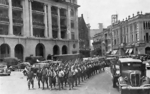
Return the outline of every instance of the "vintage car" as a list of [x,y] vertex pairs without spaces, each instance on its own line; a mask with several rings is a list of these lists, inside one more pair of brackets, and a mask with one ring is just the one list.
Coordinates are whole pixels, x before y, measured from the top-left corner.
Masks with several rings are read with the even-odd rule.
[[7,64],[5,64],[1,63],[0,66],[0,75],[3,75],[10,76],[11,72],[11,71],[7,66]]
[[149,71],[150,69],[150,60],[146,60],[148,61],[144,61],[142,62],[146,64],[146,67]]
[[139,59],[127,58],[119,58],[117,62],[114,64],[112,65],[116,67],[114,68],[112,67],[113,87],[117,87],[121,94],[150,94],[150,78],[146,76],[146,67],[144,63],[140,60]]

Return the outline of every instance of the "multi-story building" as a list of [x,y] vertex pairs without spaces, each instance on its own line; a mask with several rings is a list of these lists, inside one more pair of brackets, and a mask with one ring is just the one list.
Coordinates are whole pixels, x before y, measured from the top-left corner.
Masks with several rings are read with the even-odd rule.
[[93,44],[93,37],[97,34],[103,31],[103,24],[102,23],[98,23],[98,29],[90,29],[90,33],[89,31],[90,35],[90,49],[93,50],[94,50],[93,46],[92,42]]
[[95,51],[97,55],[103,55],[110,54],[110,53],[112,49],[111,44],[111,39],[112,35],[111,34],[111,30],[110,26],[108,27],[103,29],[103,31],[99,33],[95,34],[95,36],[93,38],[93,46]]
[[24,60],[26,56],[32,55],[35,56],[42,56],[46,58],[49,54],[53,55],[70,54],[78,53],[79,52],[78,31],[78,9],[77,0],[0,0],[0,58],[8,57],[8,56],[12,57],[16,57],[22,60]]
[[137,12],[137,15],[128,16],[129,17],[125,19],[127,20],[119,21],[117,21],[117,23],[112,24],[112,36],[113,36],[112,40],[114,53],[117,53],[121,55],[132,54],[150,54],[150,42],[149,44],[150,38],[150,13],[141,14],[143,13],[141,12]]
[[78,22],[79,26],[78,25],[79,29],[79,50],[80,54],[84,55],[85,57],[89,57],[90,55],[90,41],[89,32],[90,28],[89,24],[86,24],[82,13],[81,17],[78,18]]
[[112,48],[112,44],[111,40],[112,42],[111,38],[112,39],[111,26],[109,26],[105,29],[103,29],[103,33],[104,39],[103,43],[104,47],[103,45],[104,51],[102,52],[106,55],[107,54],[111,54]]
[[96,34],[95,35],[93,38],[93,44],[92,42],[93,48],[92,55],[98,55],[102,56],[103,54],[103,52],[101,51],[105,50],[101,48],[104,48],[102,46],[103,44],[102,43],[104,39],[103,34],[103,32],[100,32]]

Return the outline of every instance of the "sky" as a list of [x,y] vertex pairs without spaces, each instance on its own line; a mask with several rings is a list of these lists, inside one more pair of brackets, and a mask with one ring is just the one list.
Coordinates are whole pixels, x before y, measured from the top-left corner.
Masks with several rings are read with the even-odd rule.
[[142,12],[143,14],[148,13],[150,13],[150,0],[78,0],[78,5],[80,5],[80,7],[78,9],[78,15],[80,18],[82,13],[86,23],[90,23],[91,27],[91,29],[98,29],[98,23],[103,23],[103,27],[105,28],[110,25],[111,25],[111,15],[116,14],[118,14],[118,20],[122,21],[124,19],[130,15],[132,17],[133,14],[136,15],[138,11]]

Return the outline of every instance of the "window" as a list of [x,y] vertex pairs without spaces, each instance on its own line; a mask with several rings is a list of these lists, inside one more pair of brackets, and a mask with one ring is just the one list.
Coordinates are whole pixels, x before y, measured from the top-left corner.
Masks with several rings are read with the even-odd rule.
[[137,35],[136,33],[135,40],[136,42],[137,40]]
[[74,29],[74,21],[71,21],[71,28]]
[[74,10],[72,8],[70,13],[72,17],[73,15],[74,17]]
[[22,27],[20,26],[14,26],[13,29],[13,34],[17,36],[20,36],[21,34]]
[[71,32],[71,39],[74,40],[75,38],[74,32]]
[[149,38],[148,39],[149,34],[147,32],[146,35],[146,42],[148,42]]
[[143,22],[143,28],[146,29],[145,22]]

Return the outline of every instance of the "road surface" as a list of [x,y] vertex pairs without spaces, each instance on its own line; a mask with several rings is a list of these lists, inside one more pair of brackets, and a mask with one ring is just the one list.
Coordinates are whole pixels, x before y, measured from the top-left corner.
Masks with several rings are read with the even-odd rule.
[[[112,83],[109,68],[106,68],[106,71],[96,75],[87,80],[83,82],[77,87],[76,87],[72,90],[68,90],[68,87],[63,90],[52,90],[48,89],[42,90],[42,88],[38,88],[38,85],[36,79],[35,82],[35,89],[31,90],[28,89],[27,85],[27,81],[25,76],[23,76],[22,72],[12,72],[11,76],[0,76],[0,94],[119,94],[118,90],[113,88],[112,85]],[[150,71],[147,72],[150,78]]]

